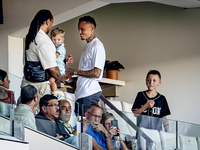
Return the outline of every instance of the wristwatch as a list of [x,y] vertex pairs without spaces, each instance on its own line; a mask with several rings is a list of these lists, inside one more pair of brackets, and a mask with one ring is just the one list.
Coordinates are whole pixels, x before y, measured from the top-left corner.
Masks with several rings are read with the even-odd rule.
[[77,71],[74,71],[74,75],[77,75]]
[[105,136],[105,138],[109,138],[110,136],[110,134],[107,135],[109,136]]

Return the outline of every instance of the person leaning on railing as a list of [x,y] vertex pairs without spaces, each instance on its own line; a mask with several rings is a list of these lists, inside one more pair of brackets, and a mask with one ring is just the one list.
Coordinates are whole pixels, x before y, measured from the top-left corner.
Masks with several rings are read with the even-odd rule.
[[[166,116],[170,115],[171,113],[166,99],[165,96],[157,92],[157,87],[161,85],[161,75],[159,71],[155,70],[151,70],[147,73],[146,78],[146,83],[147,89],[146,91],[142,91],[138,93],[136,98],[134,102],[132,107],[132,111],[137,117],[137,123],[139,127],[149,128],[159,130],[157,131],[161,131],[162,129],[162,125],[163,123],[166,132],[169,132],[169,123]],[[152,116],[156,118],[149,117],[147,116]],[[138,115],[141,114],[143,115]],[[164,119],[159,119],[162,118]]]
[[9,89],[10,85],[10,80],[8,78],[7,72],[3,70],[0,69],[0,102],[8,103],[11,104],[15,104],[16,106],[16,102],[14,97],[14,93],[8,90],[5,89]]

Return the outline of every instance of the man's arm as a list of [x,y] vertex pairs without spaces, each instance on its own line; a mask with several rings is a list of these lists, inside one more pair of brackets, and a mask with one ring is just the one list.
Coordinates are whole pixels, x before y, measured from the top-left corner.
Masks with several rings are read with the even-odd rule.
[[66,72],[68,74],[65,74],[69,77],[73,76],[74,75],[78,75],[83,76],[89,78],[99,78],[101,74],[101,70],[99,68],[95,68],[91,70],[87,71],[77,70],[70,68],[68,68]]
[[94,138],[92,138],[92,142],[93,150],[104,150],[96,141]]
[[87,133],[88,127],[90,123],[87,119],[84,119],[83,122],[83,133]]
[[51,76],[55,78],[56,82],[59,82],[61,80],[61,76],[59,68],[57,66],[55,67],[49,68],[49,72],[51,73]]

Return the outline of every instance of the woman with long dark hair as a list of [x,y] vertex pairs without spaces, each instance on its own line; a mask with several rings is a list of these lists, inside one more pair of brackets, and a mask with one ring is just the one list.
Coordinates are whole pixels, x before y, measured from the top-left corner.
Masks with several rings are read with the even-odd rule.
[[[50,76],[54,77],[56,81],[60,81],[61,77],[61,75],[57,66],[55,53],[56,51],[55,47],[53,43],[47,34],[49,34],[48,33],[52,27],[53,21],[53,16],[49,10],[43,9],[38,12],[35,16],[30,25],[29,31],[27,35],[26,34],[25,45],[25,60],[24,73],[25,79],[31,82],[34,82],[34,86],[38,89],[39,93],[39,97],[41,97],[46,94],[51,94],[51,90],[50,87],[49,82],[45,83],[44,82],[49,80]],[[23,82],[21,87],[25,86],[31,83],[25,83]]]
[[[37,34],[40,29],[41,25],[45,23],[46,21],[46,24],[48,20],[52,21],[53,24],[53,16],[49,10],[42,9],[44,10],[40,10],[35,16],[30,25],[29,31],[27,35],[26,34],[25,46],[25,50],[28,50],[29,48],[29,44],[30,46],[31,42],[34,42],[37,46],[36,40],[35,42],[35,38]],[[49,29],[53,26],[52,25],[52,23],[50,28],[48,29],[51,30]],[[46,34],[48,34],[49,31],[48,32],[47,30]]]

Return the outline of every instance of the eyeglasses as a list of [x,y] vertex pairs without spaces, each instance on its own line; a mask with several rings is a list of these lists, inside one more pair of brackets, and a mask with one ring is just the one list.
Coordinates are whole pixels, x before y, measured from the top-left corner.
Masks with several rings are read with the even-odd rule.
[[90,114],[94,117],[99,119],[103,118],[101,116],[93,115],[92,113],[88,112]]
[[46,105],[48,106],[55,107],[59,107],[59,105],[55,104],[51,104],[53,105]]

